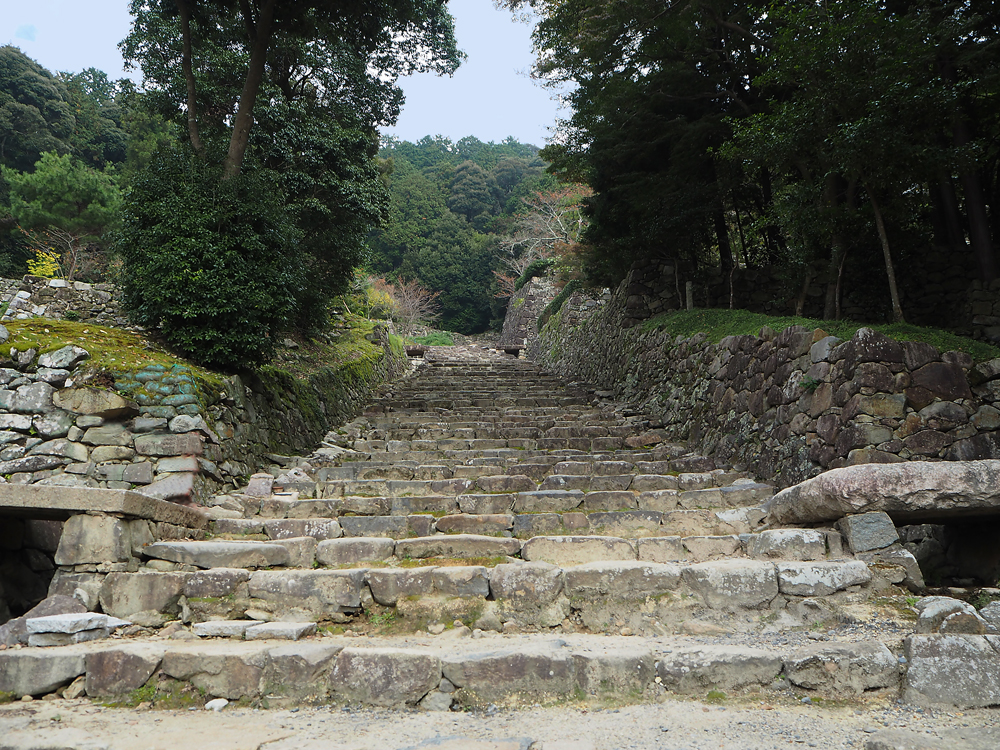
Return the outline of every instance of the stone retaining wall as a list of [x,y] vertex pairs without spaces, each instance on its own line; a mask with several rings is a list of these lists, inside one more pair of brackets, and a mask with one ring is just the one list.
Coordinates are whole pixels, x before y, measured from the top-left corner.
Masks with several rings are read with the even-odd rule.
[[121,327],[126,327],[128,323],[121,308],[121,301],[115,286],[107,283],[93,284],[77,281],[71,282],[61,279],[51,279],[27,275],[21,281],[0,279],[0,300],[8,305],[0,320],[21,320],[36,317],[77,320],[82,322]]
[[[863,328],[848,342],[797,326],[778,333],[765,327],[759,336],[729,337],[714,345],[702,333],[685,340],[665,332],[625,326],[630,316],[628,286],[624,283],[609,302],[581,318],[560,314],[553,317],[528,352],[529,357],[563,375],[608,390],[661,422],[665,438],[687,441],[692,448],[787,487],[828,468],[861,463],[915,460],[965,460],[1000,457],[1000,359],[977,365],[963,352],[941,352],[927,344],[897,342]],[[575,294],[566,309],[579,309],[584,296]]]
[[[160,499],[199,503],[219,489],[239,487],[258,468],[275,463],[271,455],[312,451],[330,427],[346,421],[370,401],[374,387],[399,375],[407,365],[405,354],[391,348],[386,331],[380,330],[380,352],[336,369],[327,368],[302,381],[276,372],[245,378],[234,376],[210,383],[199,379],[187,367],[152,365],[132,375],[118,374],[118,392],[79,384],[79,368],[88,354],[74,346],[39,356],[29,349],[0,369],[0,474],[3,482],[68,487],[131,489]],[[43,598],[55,568],[53,555],[60,537],[62,522],[3,520],[0,524],[0,623]]]
[[537,336],[537,320],[546,307],[556,296],[558,292],[553,280],[548,277],[533,277],[509,298],[500,343],[500,347],[515,348],[526,348]]

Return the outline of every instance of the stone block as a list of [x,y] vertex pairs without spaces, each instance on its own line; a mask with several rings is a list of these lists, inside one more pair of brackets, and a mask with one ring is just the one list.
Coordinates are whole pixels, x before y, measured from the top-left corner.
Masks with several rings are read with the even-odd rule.
[[649,537],[637,539],[636,543],[638,556],[638,560],[646,562],[666,563],[684,560],[687,556],[687,552],[680,536],[668,536],[666,537]]
[[53,396],[55,389],[48,383],[41,382],[22,386],[15,390],[12,404],[9,410],[16,413],[27,414],[44,414],[53,410]]
[[384,706],[414,705],[439,685],[441,678],[441,661],[431,654],[385,648],[369,649],[344,648],[337,656],[330,671],[329,684],[331,694],[338,700],[350,703]]
[[773,529],[750,535],[747,545],[747,552],[750,557],[757,559],[776,559],[794,561],[823,560],[826,556],[826,536],[823,532],[805,529]]
[[395,606],[399,598],[416,597],[422,597],[432,594],[434,590],[434,579],[432,574],[436,567],[430,566],[418,568],[401,569],[381,568],[373,568],[367,571],[367,581],[373,597],[376,602],[385,606]]
[[852,586],[865,584],[871,581],[872,577],[871,571],[863,561],[857,560],[848,561],[812,562],[777,562],[779,591],[783,594],[810,597],[825,596]]
[[784,662],[784,674],[794,686],[816,691],[829,696],[860,695],[868,690],[897,687],[900,681],[900,670],[897,657],[881,642],[858,642],[815,645],[801,650],[786,658]]
[[515,507],[516,494],[466,494],[458,497],[458,502],[461,513],[486,515],[508,513]]
[[144,686],[160,665],[165,648],[147,644],[129,644],[90,653],[86,658],[86,693],[88,697],[117,696],[132,692]]
[[713,535],[711,536],[699,536],[683,537],[682,543],[687,553],[687,559],[698,562],[721,558],[727,558],[738,556],[737,553],[742,551],[742,545],[738,537],[734,535]]
[[334,566],[352,564],[365,561],[386,560],[394,555],[395,543],[392,539],[377,537],[345,537],[337,539],[323,540],[317,545],[316,558],[321,565]]
[[441,535],[396,541],[395,555],[400,558],[407,557],[415,558],[444,557],[466,558],[473,557],[493,557],[515,555],[521,550],[521,541],[517,539],[474,535],[470,534],[461,534],[457,535]]
[[312,537],[318,540],[335,539],[340,538],[344,533],[337,519],[317,518],[319,519],[278,519],[268,520],[263,523],[264,530],[272,540],[277,540],[301,537]]
[[311,536],[303,536],[299,537],[289,537],[275,540],[275,543],[285,548],[288,553],[288,566],[298,568],[312,568],[316,560],[315,554],[317,546],[317,539]]
[[616,537],[594,536],[543,536],[530,539],[524,543],[521,552],[522,559],[534,562],[541,561],[564,567],[597,561],[632,561],[637,560],[636,548],[627,540]]
[[887,513],[878,511],[864,513],[846,516],[838,521],[838,527],[846,540],[851,551],[856,554],[884,548],[898,542],[899,538],[894,523]]
[[115,392],[91,387],[75,387],[61,389],[53,395],[52,400],[55,406],[76,414],[97,416],[110,420],[126,420],[139,415],[139,407],[135,402],[124,398]]
[[909,664],[903,685],[903,698],[906,702],[924,706],[951,706],[961,708],[978,708],[1000,704],[1000,636],[950,635],[913,635],[904,640],[904,653]]
[[312,622],[304,623],[282,622],[269,622],[250,626],[245,631],[244,636],[245,640],[284,640],[297,641],[306,636],[316,633],[316,624]]
[[63,530],[54,559],[57,565],[75,565],[108,562],[127,562],[131,557],[132,545],[126,522],[118,518],[107,516],[78,514],[70,517],[63,526]]
[[46,694],[84,674],[86,653],[81,646],[71,646],[61,649],[43,650],[29,649],[9,650],[0,652],[0,692],[12,693],[18,697],[26,695],[37,696]]
[[595,512],[587,515],[589,528],[596,535],[631,537],[658,536],[662,534],[661,523],[662,513],[656,511],[634,510],[629,511]]
[[260,624],[259,621],[251,620],[214,620],[199,623],[195,623],[191,626],[192,632],[201,637],[221,637],[242,639],[244,634],[249,627]]
[[600,561],[565,568],[565,590],[568,596],[596,600],[609,598],[623,600],[643,600],[647,597],[656,597],[678,589],[682,570],[677,565],[634,561],[613,562]]
[[247,587],[255,608],[262,608],[277,615],[278,619],[290,621],[317,620],[356,611],[361,605],[361,591],[365,583],[366,570],[360,569],[331,571],[317,570],[257,571],[252,574]]
[[753,560],[727,560],[693,564],[682,569],[683,582],[712,609],[760,608],[768,604],[779,593],[775,566],[771,563]]
[[182,587],[183,593],[188,599],[207,599],[229,597],[237,593],[240,589],[250,578],[250,571],[240,568],[215,568],[210,570],[199,571],[187,574]]
[[487,534],[500,534],[513,530],[514,516],[509,514],[470,515],[466,514],[457,514],[440,518],[435,522],[435,529],[441,533],[476,534],[482,535]]
[[266,644],[256,644],[238,643],[226,648],[229,644],[195,644],[189,646],[184,644],[171,647],[165,652],[161,665],[162,672],[169,677],[189,682],[205,694],[232,700],[258,697],[261,693],[263,675],[268,661]]
[[258,568],[285,565],[289,565],[289,554],[287,549],[279,544],[249,541],[163,541],[146,546],[142,551],[145,556],[178,563],[193,565],[202,569],[221,568]]
[[170,434],[142,434],[134,437],[134,444],[137,454],[158,457],[164,456],[201,455],[204,451],[204,439],[192,432],[178,435]]
[[452,567],[437,567],[431,574],[435,590],[444,596],[457,596],[462,597],[477,596],[486,597],[490,591],[490,586],[487,568],[480,566],[462,566]]
[[585,497],[584,493],[578,490],[550,490],[546,491],[527,491],[517,493],[513,509],[516,513],[550,512],[564,512],[573,510],[581,505]]
[[118,572],[107,574],[100,591],[100,603],[104,612],[120,618],[128,618],[135,613],[149,611],[171,614],[179,612],[179,600],[188,574],[180,573],[123,573]]
[[528,646],[517,649],[501,649],[466,655],[444,656],[441,665],[442,675],[458,688],[456,698],[464,705],[484,707],[491,703],[500,703],[517,694],[532,695],[535,701],[550,696],[560,698],[573,693],[576,680],[575,658],[568,650],[542,645],[534,648]]
[[341,516],[338,521],[346,537],[383,537],[393,539],[406,536],[409,531],[409,525],[406,517],[400,516]]
[[534,604],[546,604],[554,601],[564,588],[564,574],[562,568],[543,562],[527,562],[521,563],[496,565],[489,573],[489,589],[494,599],[499,601],[508,600],[528,602]]
[[783,668],[781,655],[765,650],[742,646],[716,645],[682,647],[672,649],[656,663],[656,673],[664,687],[675,692],[687,694],[704,692],[710,690],[738,690],[755,685],[766,686],[771,684]]

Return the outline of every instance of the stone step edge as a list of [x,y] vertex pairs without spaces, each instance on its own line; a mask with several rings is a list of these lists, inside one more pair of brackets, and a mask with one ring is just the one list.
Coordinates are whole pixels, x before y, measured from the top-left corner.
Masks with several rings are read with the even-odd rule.
[[[671,693],[691,695],[717,691],[793,690],[797,694],[851,699],[876,690],[919,703],[948,696],[921,692],[935,666],[920,658],[907,664],[881,641],[823,642],[793,647],[771,648],[649,640],[624,636],[541,637],[478,636],[463,625],[412,646],[387,642],[361,645],[351,638],[314,636],[298,642],[115,640],[52,648],[27,648],[0,652],[0,691],[19,697],[48,695],[72,683],[78,686],[75,695],[128,700],[147,684],[192,684],[204,697],[281,705],[319,702],[374,706],[417,706],[424,709],[471,708],[517,701],[563,702],[591,697],[652,703]],[[966,653],[950,654],[948,679],[964,699],[968,680],[955,666],[968,667]],[[929,645],[910,641],[941,636],[911,636],[906,643],[907,654],[921,652]]]

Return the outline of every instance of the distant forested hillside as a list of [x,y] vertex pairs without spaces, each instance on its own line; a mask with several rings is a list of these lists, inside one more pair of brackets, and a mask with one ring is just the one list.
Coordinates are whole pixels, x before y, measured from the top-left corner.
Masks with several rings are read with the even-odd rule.
[[372,252],[370,267],[372,274],[389,279],[416,280],[433,291],[440,292],[441,317],[438,322],[440,328],[466,333],[483,331],[502,314],[503,300],[495,298],[497,287],[493,271],[503,269],[503,239],[513,233],[519,215],[527,211],[526,198],[555,186],[554,179],[545,173],[545,163],[537,156],[538,148],[509,138],[498,144],[484,143],[471,136],[452,143],[448,138],[427,136],[416,143],[388,141],[380,153],[390,188],[391,198],[388,222],[369,239]]

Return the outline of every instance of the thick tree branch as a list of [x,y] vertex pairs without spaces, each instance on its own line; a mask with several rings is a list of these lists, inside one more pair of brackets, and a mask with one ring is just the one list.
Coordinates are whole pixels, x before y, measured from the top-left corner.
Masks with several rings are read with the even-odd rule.
[[227,156],[223,164],[223,178],[227,179],[239,175],[245,154],[253,121],[253,112],[258,92],[264,75],[267,53],[273,31],[273,22],[276,0],[264,0],[260,7],[260,12],[255,24],[256,35],[253,39],[252,51],[246,79],[240,97]]

